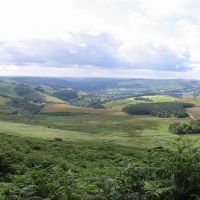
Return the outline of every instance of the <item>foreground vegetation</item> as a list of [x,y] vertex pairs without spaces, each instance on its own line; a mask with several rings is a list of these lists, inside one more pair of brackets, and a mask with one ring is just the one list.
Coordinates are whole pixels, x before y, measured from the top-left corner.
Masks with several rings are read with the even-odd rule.
[[200,154],[198,149],[193,149],[188,142],[177,140],[172,151],[170,149],[124,149],[104,143],[95,143],[91,144],[87,143],[69,143],[61,141],[50,141],[22,138],[0,134],[0,172],[1,176],[0,181],[0,198],[3,200],[38,200],[46,199],[59,200],[57,199],[68,200],[119,200],[148,199],[152,200],[175,199],[179,200],[186,199],[198,199],[200,196],[200,170],[199,166],[200,162]]

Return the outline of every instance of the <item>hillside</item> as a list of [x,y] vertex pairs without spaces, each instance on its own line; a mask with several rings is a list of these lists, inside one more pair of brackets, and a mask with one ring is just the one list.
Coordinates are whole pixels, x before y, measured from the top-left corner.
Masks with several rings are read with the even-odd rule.
[[24,83],[17,81],[7,79],[1,80],[0,85],[0,98],[1,110],[3,109],[5,110],[8,106],[10,109],[10,111],[6,111],[13,113],[15,109],[17,113],[28,113],[29,112],[34,113],[34,109],[40,111],[42,107],[46,104],[50,103],[65,104],[93,108],[103,108],[103,106],[98,98],[90,95],[85,92],[80,90],[76,90],[68,87],[54,88],[47,85],[43,85]]

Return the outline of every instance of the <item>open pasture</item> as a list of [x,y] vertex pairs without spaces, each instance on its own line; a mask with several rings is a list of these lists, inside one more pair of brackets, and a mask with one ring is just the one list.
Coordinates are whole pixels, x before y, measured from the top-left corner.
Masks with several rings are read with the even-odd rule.
[[155,103],[160,102],[173,102],[177,100],[176,98],[171,96],[165,95],[154,95],[148,96],[149,95],[145,96],[142,97],[149,99],[153,102]]

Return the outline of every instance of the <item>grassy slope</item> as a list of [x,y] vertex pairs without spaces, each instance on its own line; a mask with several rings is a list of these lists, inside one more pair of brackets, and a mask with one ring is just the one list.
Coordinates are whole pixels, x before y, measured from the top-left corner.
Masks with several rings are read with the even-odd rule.
[[48,94],[42,93],[40,92],[39,94],[41,95],[45,103],[67,103],[65,101],[53,96],[52,96]]
[[[44,90],[44,92],[40,92],[36,90],[35,89],[36,86],[34,85],[26,85],[26,87],[34,92],[35,92],[35,94],[41,95],[43,97],[44,101],[45,102],[49,103],[50,102],[57,103],[61,103],[66,102],[57,98],[52,96],[52,95],[55,91],[55,90],[47,86],[42,85],[42,87]],[[21,98],[21,96],[16,93],[15,88],[18,87],[19,87],[19,83],[15,82],[3,81],[0,80],[0,95],[6,95],[10,97]],[[1,103],[1,98],[0,101]]]
[[51,140],[57,137],[62,138],[65,140],[72,141],[79,139],[77,140],[87,140],[92,139],[92,136],[86,133],[84,133],[73,131],[61,130],[55,129],[51,129],[46,127],[35,125],[31,125],[20,123],[10,122],[0,121],[0,133],[11,135],[26,137],[29,137],[38,138]]

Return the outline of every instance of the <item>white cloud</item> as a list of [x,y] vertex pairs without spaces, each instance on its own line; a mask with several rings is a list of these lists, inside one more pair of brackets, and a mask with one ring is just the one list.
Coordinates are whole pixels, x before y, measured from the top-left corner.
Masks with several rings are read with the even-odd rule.
[[[195,76],[200,67],[200,42],[199,38],[200,32],[200,16],[199,14],[200,4],[198,0],[170,0],[166,1],[156,0],[19,0],[15,1],[11,0],[0,0],[0,51],[1,55],[0,60],[0,74],[4,74],[36,73],[32,69],[36,67],[47,74],[46,66],[51,67],[50,71],[59,75],[59,70],[66,74],[76,74],[69,65],[77,66],[78,72],[78,76],[82,76],[88,70],[87,65],[93,66],[92,71],[104,74],[117,74],[121,68],[124,74],[130,75],[133,69],[144,74],[142,70],[147,70],[144,76],[152,76],[151,70],[156,74],[160,73],[162,74],[165,69],[171,77],[178,76],[178,71],[187,73],[189,77]],[[105,42],[99,39],[102,34],[109,35],[110,39]],[[83,40],[83,34],[91,37]],[[93,36],[96,42],[91,41]],[[91,58],[92,55],[97,58]],[[59,69],[61,67],[66,69]]]

